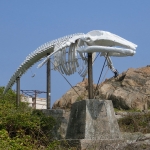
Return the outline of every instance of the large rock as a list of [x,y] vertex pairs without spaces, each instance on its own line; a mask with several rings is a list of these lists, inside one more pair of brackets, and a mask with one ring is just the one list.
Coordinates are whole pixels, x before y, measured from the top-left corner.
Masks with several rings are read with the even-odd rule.
[[100,86],[98,96],[102,98],[109,99],[110,99],[113,101],[114,107],[126,109],[136,109],[143,110],[147,109],[150,105],[150,67],[145,67],[136,69],[131,68],[121,74],[116,78],[112,78],[107,80],[103,83]]
[[[114,107],[124,109],[133,109],[144,110],[150,107],[150,67],[148,66],[146,67],[135,69],[131,68],[124,72],[120,74],[117,78],[113,78],[107,79],[102,83],[100,84],[97,92],[96,93],[96,99],[103,99],[112,100]],[[88,83],[87,79],[82,82],[78,83],[74,88],[76,89],[80,96],[80,98],[73,89],[70,89],[67,93],[63,95],[61,99],[58,100],[54,103],[53,108],[70,108],[75,101],[83,99],[87,99],[88,92],[87,91],[88,87]],[[94,88],[95,90],[95,86],[94,84]]]
[[[54,103],[53,107],[54,109],[59,108],[65,109],[67,108],[71,108],[72,104],[77,101],[85,99],[87,99],[88,95],[88,81],[86,78],[84,81],[79,83],[68,91],[58,100]],[[94,86],[95,88],[95,85]]]

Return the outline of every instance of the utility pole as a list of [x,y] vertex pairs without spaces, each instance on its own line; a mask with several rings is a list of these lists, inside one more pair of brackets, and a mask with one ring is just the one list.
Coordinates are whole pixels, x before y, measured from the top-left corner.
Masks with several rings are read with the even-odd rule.
[[17,77],[16,80],[16,92],[17,90],[16,95],[17,93],[16,100],[16,107],[19,107],[20,101],[20,77]]
[[92,64],[92,53],[88,53],[88,97],[89,99],[93,99],[93,77]]
[[[51,106],[51,82],[50,84],[51,77],[51,73],[50,69],[51,71],[50,59],[49,57],[49,60],[47,62],[47,109],[50,109],[51,108],[50,104]],[[49,54],[48,52],[47,57]]]
[[34,93],[34,97],[32,97],[32,108],[35,109],[36,109],[36,103],[37,91],[35,89]]

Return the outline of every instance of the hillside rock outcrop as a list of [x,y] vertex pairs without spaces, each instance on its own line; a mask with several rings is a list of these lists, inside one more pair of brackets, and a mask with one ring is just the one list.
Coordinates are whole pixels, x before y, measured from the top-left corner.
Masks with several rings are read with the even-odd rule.
[[[95,99],[101,99],[112,100],[114,107],[121,109],[132,109],[145,110],[150,107],[150,66],[146,66],[148,67],[136,68],[138,69],[131,68],[124,72],[119,75],[118,77],[114,78],[106,79],[103,83],[99,84],[99,88],[98,89],[95,93]],[[88,86],[88,81],[86,78],[84,81],[79,83],[75,86],[74,87],[76,91],[77,91],[79,95],[77,95],[75,91],[71,89],[58,100],[54,103],[53,108],[70,108],[72,104],[73,103],[78,100],[85,99],[87,99],[88,95],[88,90],[87,92]],[[95,91],[95,89],[96,85],[94,85],[93,91]]]
[[[71,105],[76,101],[84,99],[87,99],[88,95],[88,81],[86,78],[84,81],[79,83],[68,91],[58,100],[54,103],[53,107],[54,109],[59,108],[65,109],[67,108],[71,108]],[[94,84],[94,90],[95,88],[96,84],[95,86]]]

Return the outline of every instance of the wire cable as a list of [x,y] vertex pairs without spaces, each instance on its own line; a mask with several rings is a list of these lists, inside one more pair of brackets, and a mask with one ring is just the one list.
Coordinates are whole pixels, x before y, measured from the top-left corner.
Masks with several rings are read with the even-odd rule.
[[[81,100],[82,98],[81,97],[75,89],[67,79],[57,68],[58,71],[63,77],[71,87],[80,98]],[[50,60],[51,63],[55,66],[53,62]]]
[[92,65],[100,54],[99,52],[92,63]]

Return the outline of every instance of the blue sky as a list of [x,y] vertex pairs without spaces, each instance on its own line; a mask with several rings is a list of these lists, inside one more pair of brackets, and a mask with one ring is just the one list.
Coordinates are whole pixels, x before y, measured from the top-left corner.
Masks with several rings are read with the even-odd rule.
[[[1,74],[0,79],[0,86],[5,86],[14,72],[24,60],[28,54],[35,50],[38,47],[46,42],[53,40],[66,35],[77,33],[86,33],[92,30],[102,30],[111,32],[120,36],[138,45],[136,56],[121,58],[112,58],[114,65],[120,73],[130,68],[137,68],[146,66],[150,64],[150,1],[148,0],[102,0],[75,0],[77,1],[69,0],[27,0],[23,1],[15,0],[0,0],[0,70]],[[46,91],[46,68],[44,65],[41,69],[37,69],[37,63],[21,77],[21,89],[26,90],[39,90]],[[69,85],[59,73],[60,72],[52,71],[52,103],[63,95],[66,91],[70,89]],[[96,61],[93,68],[94,81],[96,84],[105,58],[99,58]],[[83,79],[77,74],[75,74],[66,78],[74,85]],[[105,78],[113,76],[110,70]],[[32,72],[37,75],[32,79]],[[15,85],[11,88],[15,90]],[[105,67],[104,74],[107,69]],[[42,95],[43,98],[46,95]]]

